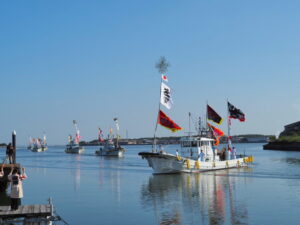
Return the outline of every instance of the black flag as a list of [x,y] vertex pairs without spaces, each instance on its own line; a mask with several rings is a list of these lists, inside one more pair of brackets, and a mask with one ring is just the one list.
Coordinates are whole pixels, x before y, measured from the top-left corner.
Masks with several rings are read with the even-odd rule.
[[228,102],[228,108],[229,114],[229,118],[238,119],[240,120],[238,121],[244,122],[245,120],[245,114],[239,109],[238,109],[234,106]]

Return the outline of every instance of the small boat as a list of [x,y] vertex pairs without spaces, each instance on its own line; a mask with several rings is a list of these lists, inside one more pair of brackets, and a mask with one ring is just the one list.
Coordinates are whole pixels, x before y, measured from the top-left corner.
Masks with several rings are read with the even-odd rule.
[[77,122],[74,120],[73,119],[73,123],[75,127],[76,132],[75,139],[72,138],[72,135],[69,135],[68,140],[68,144],[66,145],[65,152],[67,153],[80,154],[84,152],[84,148],[81,146],[79,144],[81,136],[80,137],[80,132],[78,128]]
[[98,139],[99,137],[99,142],[100,142],[104,143],[102,147],[100,147],[100,149],[96,151],[95,152],[96,155],[105,156],[123,157],[124,155],[125,149],[120,146],[119,141],[119,136],[120,138],[119,131],[119,127],[118,118],[114,118],[113,120],[114,120],[116,125],[117,131],[116,137],[114,140],[113,135],[112,128],[110,129],[110,133],[107,140],[103,140],[102,130],[99,127]]
[[84,148],[81,146],[78,145],[80,144],[76,144],[71,142],[72,143],[67,144],[66,147],[65,152],[67,153],[80,154],[84,152]]
[[43,140],[40,138],[33,138],[32,141],[32,145],[30,145],[30,150],[33,152],[42,152],[47,150],[48,149],[46,140],[46,136],[44,133]]
[[101,156],[108,156],[123,157],[124,155],[125,149],[120,146],[121,145],[114,144],[113,140],[110,139],[106,140],[105,140],[104,144],[101,148],[94,153]]

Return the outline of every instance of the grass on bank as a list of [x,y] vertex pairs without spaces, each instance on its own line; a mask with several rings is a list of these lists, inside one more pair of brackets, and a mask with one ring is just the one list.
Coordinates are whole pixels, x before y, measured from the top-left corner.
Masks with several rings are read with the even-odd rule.
[[271,136],[269,140],[272,142],[272,141],[283,142],[300,142],[300,135],[294,134],[293,135],[287,136],[282,136],[277,139],[276,138],[275,136]]

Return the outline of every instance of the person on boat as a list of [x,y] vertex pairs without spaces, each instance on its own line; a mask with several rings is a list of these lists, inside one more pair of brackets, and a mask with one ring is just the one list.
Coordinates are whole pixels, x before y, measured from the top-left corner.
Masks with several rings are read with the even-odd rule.
[[203,150],[201,150],[200,155],[199,153],[200,161],[204,161],[205,153],[204,155]]
[[3,163],[0,170],[0,177],[1,179],[4,175],[3,167],[4,165]]
[[234,146],[232,149],[231,155],[231,159],[236,159],[236,149]]
[[220,157],[221,161],[227,160],[226,159],[226,149],[227,148],[223,147],[221,153],[220,152]]
[[12,164],[13,162],[13,157],[14,149],[11,143],[10,142],[7,146],[6,151],[7,158],[9,159],[9,163]]
[[27,178],[27,176],[25,172],[25,168],[22,168],[22,173],[21,175],[18,169],[18,168],[11,167],[11,171],[9,175],[8,176],[8,180],[11,181],[11,195],[10,193],[11,201],[11,210],[17,210],[21,204],[21,198],[23,198],[23,193],[22,180],[23,180]]
[[179,155],[178,149],[176,149],[176,157],[180,156]]
[[73,139],[71,134],[70,136],[69,134],[68,139],[69,144],[73,144],[72,141],[73,143]]
[[213,154],[214,161],[215,159],[216,161],[216,156],[220,155],[219,154],[218,150],[215,146],[213,149],[214,156]]

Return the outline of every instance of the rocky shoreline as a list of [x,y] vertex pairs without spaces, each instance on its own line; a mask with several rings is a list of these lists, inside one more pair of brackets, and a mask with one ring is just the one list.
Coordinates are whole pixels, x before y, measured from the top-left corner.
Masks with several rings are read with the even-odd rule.
[[265,145],[263,145],[263,149],[266,150],[273,150],[290,151],[300,151],[300,142],[290,142],[276,141],[272,141],[274,142],[270,142]]

